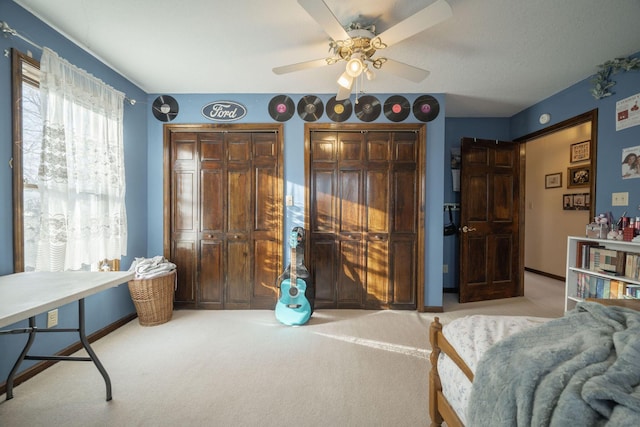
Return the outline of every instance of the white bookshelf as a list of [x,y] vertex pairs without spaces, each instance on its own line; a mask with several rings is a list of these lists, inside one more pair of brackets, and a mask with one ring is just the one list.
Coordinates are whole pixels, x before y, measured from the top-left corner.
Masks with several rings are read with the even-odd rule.
[[629,283],[640,285],[640,280],[630,278],[623,276],[617,276],[587,269],[581,268],[575,265],[577,257],[577,244],[584,241],[593,242],[603,246],[608,249],[640,254],[640,243],[612,240],[588,238],[584,237],[569,236],[567,246],[565,294],[565,311],[571,310],[575,307],[576,303],[584,299],[577,297],[577,273],[583,273],[608,279],[620,280]]

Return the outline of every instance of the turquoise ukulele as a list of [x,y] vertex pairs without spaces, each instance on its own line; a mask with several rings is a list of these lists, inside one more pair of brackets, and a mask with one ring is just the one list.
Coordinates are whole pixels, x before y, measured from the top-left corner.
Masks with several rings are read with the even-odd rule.
[[296,228],[291,233],[289,244],[291,248],[290,277],[282,281],[280,285],[280,297],[276,305],[275,310],[276,319],[286,325],[301,325],[306,323],[309,319],[311,315],[311,307],[309,302],[305,296],[305,292],[307,287],[305,281],[297,277],[296,248],[299,242],[299,235]]

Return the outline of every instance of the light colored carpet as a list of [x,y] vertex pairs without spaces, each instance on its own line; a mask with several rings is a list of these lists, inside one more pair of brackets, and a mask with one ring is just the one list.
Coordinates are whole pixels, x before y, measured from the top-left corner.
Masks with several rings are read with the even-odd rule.
[[0,426],[354,426],[428,426],[428,326],[435,314],[445,321],[472,313],[537,315],[554,317],[562,314],[564,288],[561,283],[542,279],[543,285],[531,285],[532,292],[523,298],[459,305],[445,294],[445,313],[419,313],[406,311],[317,310],[308,324],[301,327],[286,327],[277,322],[272,311],[175,311],[171,322],[152,327],[143,327],[135,320],[91,345],[109,372],[113,386],[113,400],[106,403],[104,381],[92,363],[60,362],[14,389],[14,399],[0,402]]

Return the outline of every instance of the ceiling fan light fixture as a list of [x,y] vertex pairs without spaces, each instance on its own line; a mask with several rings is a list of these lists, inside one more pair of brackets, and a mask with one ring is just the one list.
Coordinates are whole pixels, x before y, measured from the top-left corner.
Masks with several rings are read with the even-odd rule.
[[367,67],[366,67],[364,71],[366,78],[370,81],[374,80],[376,76],[374,72]]
[[378,34],[374,25],[364,25],[358,22],[352,22],[347,28],[340,22],[323,0],[298,0],[298,2],[307,12],[325,31],[330,36],[329,51],[333,54],[328,58],[315,60],[274,68],[274,74],[281,74],[333,64],[344,60],[346,64],[345,69],[338,79],[338,95],[344,99],[348,98],[352,87],[358,93],[364,93],[365,76],[368,81],[376,78],[374,71],[380,69],[385,64],[385,70],[414,82],[420,82],[429,75],[428,71],[404,63],[375,56],[377,52],[438,24],[452,16],[452,11],[446,0],[432,0],[432,4]]
[[349,71],[344,71],[338,79],[337,82],[340,86],[346,89],[351,89],[353,82],[353,77],[347,72]]
[[361,59],[357,57],[356,58],[352,58],[347,62],[346,69],[346,73],[347,73],[352,77],[358,77],[363,71],[365,67],[365,65]]

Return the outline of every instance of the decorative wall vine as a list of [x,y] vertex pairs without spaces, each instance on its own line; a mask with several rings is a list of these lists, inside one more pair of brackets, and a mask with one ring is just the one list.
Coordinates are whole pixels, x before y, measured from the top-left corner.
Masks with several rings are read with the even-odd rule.
[[611,76],[621,71],[625,71],[640,70],[640,58],[628,58],[618,58],[605,62],[597,67],[601,70],[596,73],[592,79],[593,87],[591,92],[595,99],[599,99],[610,96],[614,93],[609,90],[617,83],[611,79]]

